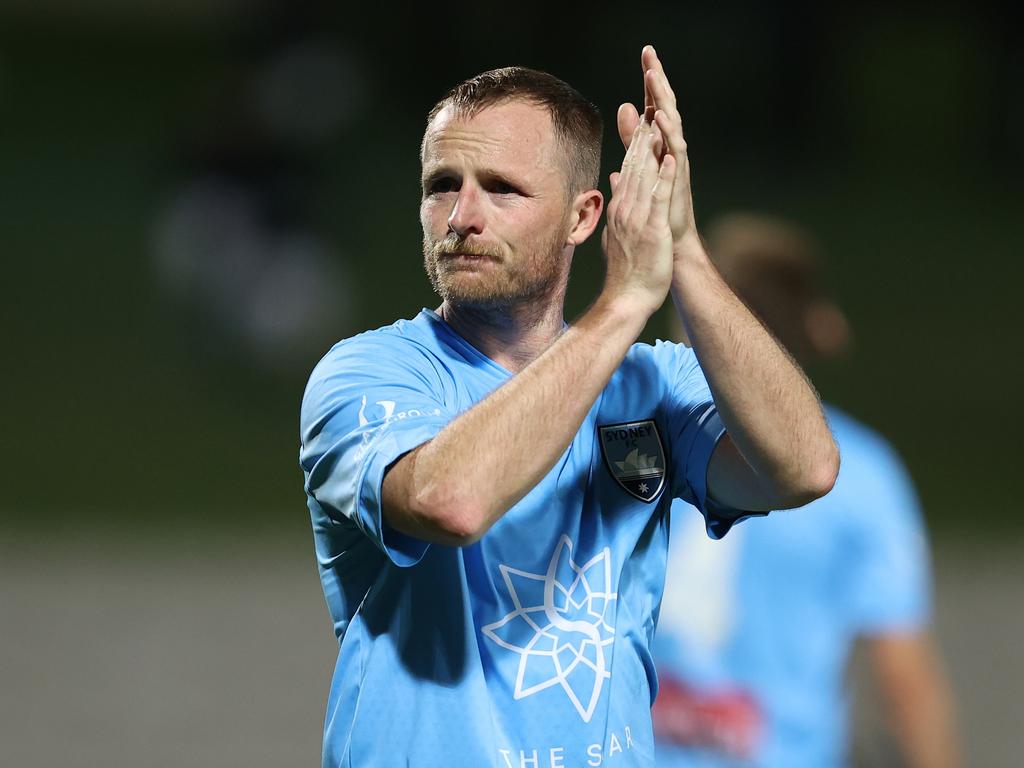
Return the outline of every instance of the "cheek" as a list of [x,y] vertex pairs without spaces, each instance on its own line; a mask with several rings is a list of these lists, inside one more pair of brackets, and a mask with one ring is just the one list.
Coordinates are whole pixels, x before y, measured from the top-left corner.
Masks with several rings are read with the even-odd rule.
[[568,219],[566,215],[556,212],[545,217],[543,221],[536,227],[534,236],[537,241],[542,243],[546,246],[550,247],[556,242],[563,245],[568,233]]
[[420,208],[420,221],[424,233],[436,233],[441,227],[441,231],[446,230],[447,215],[444,210],[442,205],[436,200],[429,199],[422,202]]

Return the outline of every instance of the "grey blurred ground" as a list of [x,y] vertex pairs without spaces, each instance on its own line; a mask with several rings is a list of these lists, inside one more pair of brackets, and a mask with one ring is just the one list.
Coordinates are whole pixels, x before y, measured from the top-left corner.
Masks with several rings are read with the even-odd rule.
[[[296,528],[286,534],[181,536],[165,531],[143,536],[69,535],[46,546],[26,535],[0,540],[0,765],[21,768],[147,766],[310,766],[318,764],[321,723],[335,646],[319,587],[307,533]],[[1024,695],[1023,621],[1019,548],[946,543],[937,549],[938,629],[958,694],[970,765],[985,768],[1019,766],[1024,744],[1018,703]],[[865,765],[892,765],[874,707],[860,707],[858,761]]]

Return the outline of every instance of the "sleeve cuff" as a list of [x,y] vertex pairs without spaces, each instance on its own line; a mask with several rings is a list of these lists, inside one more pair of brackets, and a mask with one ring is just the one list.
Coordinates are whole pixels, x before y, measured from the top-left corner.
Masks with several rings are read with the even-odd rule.
[[707,473],[710,459],[719,440],[727,433],[716,407],[712,403],[698,419],[696,435],[686,462],[687,481],[694,498],[693,502],[705,519],[706,532],[710,538],[718,540],[726,535],[733,525],[750,517],[763,517],[769,512],[753,512],[735,509],[719,504],[708,496],[707,485]]
[[396,566],[409,567],[419,563],[429,547],[429,543],[390,528],[382,518],[382,482],[387,469],[405,454],[433,438],[448,422],[432,419],[408,425],[399,431],[388,429],[371,442],[366,459],[357,479],[357,511],[362,527]]

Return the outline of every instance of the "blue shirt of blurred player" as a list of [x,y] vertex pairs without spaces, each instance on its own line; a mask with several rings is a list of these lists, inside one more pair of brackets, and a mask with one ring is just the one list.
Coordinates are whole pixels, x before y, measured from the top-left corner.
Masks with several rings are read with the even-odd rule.
[[844,457],[835,490],[811,505],[814,515],[779,511],[758,522],[738,527],[719,543],[706,538],[700,516],[684,502],[674,504],[666,591],[655,645],[660,691],[654,710],[659,766],[833,766],[843,764],[846,716],[842,682],[849,651],[857,635],[914,630],[926,625],[929,614],[929,566],[921,519],[913,488],[897,456],[880,436],[832,407],[828,414]]

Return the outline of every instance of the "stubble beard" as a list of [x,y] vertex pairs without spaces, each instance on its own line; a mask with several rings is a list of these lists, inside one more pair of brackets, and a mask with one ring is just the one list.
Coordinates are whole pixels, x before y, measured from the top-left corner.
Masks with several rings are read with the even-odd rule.
[[[452,233],[436,242],[425,233],[423,241],[424,266],[433,288],[440,298],[453,306],[480,311],[508,310],[516,306],[533,303],[559,289],[562,281],[564,234],[559,227],[525,262],[515,263],[504,255],[492,249],[472,244]],[[497,264],[483,267],[489,274],[468,275],[466,270],[454,269],[448,258],[454,253],[467,253],[491,259]]]

